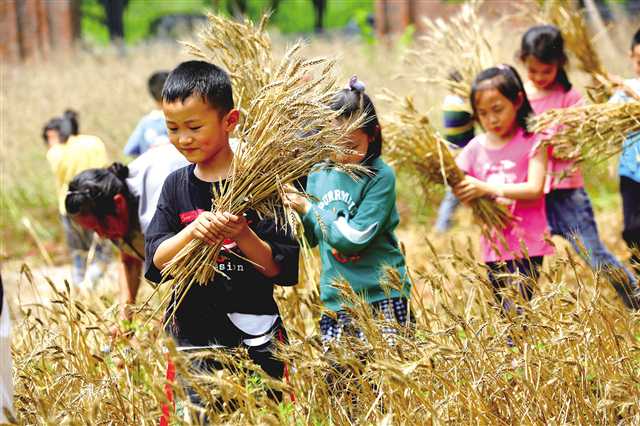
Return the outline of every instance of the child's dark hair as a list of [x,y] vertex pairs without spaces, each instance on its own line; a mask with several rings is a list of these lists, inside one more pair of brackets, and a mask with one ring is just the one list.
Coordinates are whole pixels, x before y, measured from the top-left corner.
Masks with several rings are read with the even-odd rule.
[[364,112],[365,117],[364,122],[361,128],[370,139],[368,149],[364,159],[363,164],[370,165],[373,160],[380,157],[382,149],[382,138],[381,129],[374,105],[369,97],[365,92],[365,85],[354,76],[351,79],[348,87],[339,91],[335,96],[331,104],[331,109],[335,111],[341,111],[340,118],[347,119],[358,116]]
[[43,127],[42,136],[46,146],[48,143],[47,132],[53,130],[58,132],[61,143],[66,143],[70,136],[77,135],[79,130],[78,115],[75,111],[68,109],[64,112],[63,117],[56,117],[49,120]]
[[222,114],[228,113],[234,106],[231,81],[227,73],[219,67],[213,64],[202,61],[188,61],[180,64],[170,73],[164,85],[162,92],[162,100],[169,103],[179,101],[184,102],[190,95],[199,95],[210,106]]
[[564,68],[568,61],[564,48],[564,40],[559,29],[552,25],[540,25],[529,28],[522,37],[520,50],[518,54],[521,61],[524,62],[528,56],[532,56],[544,64],[556,64],[558,68],[556,80],[561,85],[566,93],[571,89],[572,85]]
[[[117,162],[106,168],[89,169],[82,172],[75,176],[68,185],[68,191],[65,200],[65,206],[67,213],[71,215],[80,214],[89,214],[101,219],[110,214],[115,214],[116,210],[115,204],[113,198],[116,194],[123,194],[129,203],[135,199],[130,192],[126,183],[126,179],[129,175],[129,171],[127,167]],[[130,213],[133,208],[129,207]]]
[[631,51],[633,51],[634,50],[636,46],[640,45],[640,29],[638,29],[634,35],[632,39],[631,46]]
[[165,71],[159,71],[153,73],[150,77],[148,81],[148,89],[150,94],[156,102],[162,102],[162,93],[165,82],[168,78],[169,72]]
[[79,129],[78,114],[75,110],[68,109],[63,113],[62,119],[66,121],[66,125],[68,125],[70,135],[79,135]]
[[495,89],[499,91],[501,95],[514,103],[518,101],[519,95],[522,94],[522,104],[518,110],[516,118],[519,127],[528,133],[527,124],[528,118],[534,113],[526,94],[522,80],[516,70],[512,67],[508,65],[499,65],[499,66],[486,69],[479,73],[476,77],[472,85],[470,98],[474,116],[477,117],[476,96],[479,91],[490,89]]

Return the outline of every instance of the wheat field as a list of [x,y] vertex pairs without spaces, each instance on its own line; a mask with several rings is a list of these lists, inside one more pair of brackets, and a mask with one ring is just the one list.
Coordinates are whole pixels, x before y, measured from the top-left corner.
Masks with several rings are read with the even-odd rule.
[[[447,235],[435,235],[431,228],[441,189],[425,194],[416,190],[416,177],[399,169],[398,202],[401,218],[399,233],[415,283],[411,309],[416,318],[415,329],[390,345],[383,339],[368,308],[355,299],[353,314],[361,320],[368,343],[350,342],[329,355],[323,354],[316,327],[320,313],[317,289],[317,263],[306,268],[297,287],[278,291],[278,301],[291,342],[279,352],[290,368],[287,380],[275,383],[260,375],[250,363],[219,353],[231,368],[206,377],[192,377],[184,368],[188,361],[176,353],[172,342],[159,333],[160,318],[151,315],[166,289],[153,295],[150,286],[142,286],[140,311],[129,326],[136,332],[132,339],[109,337],[117,314],[117,275],[113,265],[99,287],[90,293],[70,289],[64,281],[67,272],[55,204],[54,186],[40,135],[42,124],[68,107],[79,110],[81,131],[102,137],[113,160],[122,159],[121,149],[138,119],[153,106],[146,92],[147,75],[158,69],[169,69],[190,56],[176,44],[151,44],[131,48],[124,57],[108,49],[78,51],[36,63],[2,67],[2,213],[2,274],[12,316],[16,424],[157,424],[165,398],[167,356],[175,361],[179,374],[198,388],[213,387],[207,397],[225,401],[221,409],[209,412],[210,423],[313,425],[372,424],[604,424],[631,425],[640,423],[640,328],[639,316],[626,310],[602,275],[592,273],[563,240],[555,240],[557,253],[545,260],[544,272],[523,317],[505,318],[492,303],[493,297],[483,264],[477,259],[479,232],[467,210],[458,212],[453,230]],[[384,100],[385,90],[400,96],[411,95],[435,124],[441,122],[438,110],[444,91],[416,81],[416,72],[403,61],[408,46],[390,39],[371,46],[352,39],[312,39],[306,48],[310,55],[336,55],[345,82],[352,73],[364,80],[382,118],[397,106]],[[603,242],[622,259],[629,257],[620,235],[622,223],[616,178],[609,165],[585,165],[583,169],[596,209]],[[628,76],[625,48],[638,23],[623,22],[596,40],[609,71]],[[497,25],[490,29],[500,62],[512,62],[518,37],[509,36],[515,29]],[[53,254],[55,265],[46,265],[35,247],[36,238]],[[284,401],[276,405],[265,393],[266,386],[284,391]],[[185,406],[191,420],[174,415],[172,424],[197,423],[194,411]],[[274,36],[277,51],[283,53],[294,41]],[[586,84],[586,77],[571,67],[570,76],[579,88]],[[34,225],[34,237],[19,223],[26,216]],[[180,387],[174,386],[178,402],[186,398]],[[515,347],[506,345],[507,336],[513,337]]]

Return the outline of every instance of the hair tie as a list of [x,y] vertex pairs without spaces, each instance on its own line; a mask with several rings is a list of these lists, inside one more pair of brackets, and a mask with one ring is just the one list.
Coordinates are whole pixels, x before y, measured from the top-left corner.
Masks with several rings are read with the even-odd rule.
[[509,71],[509,67],[507,65],[503,64],[498,64],[497,67],[500,70],[505,71]]
[[348,89],[361,93],[365,92],[365,85],[362,81],[358,80],[357,76],[353,75],[349,80]]

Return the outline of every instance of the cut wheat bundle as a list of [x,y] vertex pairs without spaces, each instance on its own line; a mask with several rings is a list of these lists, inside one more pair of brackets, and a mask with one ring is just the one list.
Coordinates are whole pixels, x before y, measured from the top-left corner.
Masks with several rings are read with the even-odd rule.
[[554,157],[565,160],[572,160],[578,163],[586,161],[603,161],[618,153],[622,150],[624,140],[629,133],[640,131],[640,101],[620,104],[609,103],[599,104],[593,104],[562,109],[553,109],[533,118],[529,124],[533,132],[541,132],[552,129],[548,134],[546,143],[552,145],[554,150]]
[[199,35],[201,45],[184,42],[190,54],[209,62],[222,65],[229,73],[232,83],[236,107],[241,111],[242,119],[252,118],[246,113],[251,102],[256,96],[259,90],[269,82],[274,64],[272,44],[266,29],[269,16],[265,14],[257,26],[251,21],[247,19],[243,22],[238,22],[216,15],[209,13],[208,17],[209,25]]
[[576,8],[575,2],[568,0],[547,0],[538,13],[534,13],[535,20],[542,24],[552,24],[560,30],[564,40],[566,49],[574,55],[578,62],[579,69],[591,76],[593,81],[593,86],[587,88],[589,96],[593,102],[604,102],[609,98],[615,85],[605,67],[595,47],[582,11]]
[[[401,109],[396,116],[387,121],[383,128],[386,150],[385,155],[393,165],[399,168],[412,170],[422,179],[431,183],[455,186],[463,180],[465,176],[463,171],[458,167],[453,156],[449,150],[447,144],[433,127],[426,116],[417,110],[411,98],[406,98]],[[505,207],[487,198],[480,198],[472,201],[472,208],[475,216],[487,231],[502,230],[514,219]]]
[[475,1],[463,5],[457,14],[446,20],[440,18],[433,20],[425,17],[423,21],[426,34],[419,39],[420,48],[410,52],[407,57],[407,62],[419,69],[421,74],[418,81],[441,86],[465,99],[469,98],[472,83],[476,75],[484,69],[495,65],[495,59],[486,32],[488,26],[486,21],[478,13],[481,2]]
[[[338,90],[334,70],[335,62],[324,59],[306,59],[300,54],[301,44],[296,44],[274,69],[270,79],[258,92],[249,104],[247,112],[253,119],[244,122],[237,134],[241,141],[235,152],[230,175],[213,196],[212,211],[227,211],[239,216],[251,208],[261,216],[282,218],[281,200],[284,193],[284,186],[308,174],[315,165],[335,156],[344,155],[349,152],[347,136],[362,125],[362,118],[347,121],[337,120],[341,111],[334,111],[329,107]],[[190,287],[195,283],[203,285],[210,283],[216,273],[224,274],[215,267],[223,242],[213,245],[194,239],[178,253],[162,272],[165,277],[171,277],[176,287],[178,305]],[[348,172],[357,172],[360,168],[354,167]],[[308,75],[318,75],[309,80]]]

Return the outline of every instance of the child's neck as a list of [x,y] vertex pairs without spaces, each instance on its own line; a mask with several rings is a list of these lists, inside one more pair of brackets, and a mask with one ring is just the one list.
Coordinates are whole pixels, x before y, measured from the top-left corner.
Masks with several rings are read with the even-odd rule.
[[525,90],[529,99],[535,100],[536,99],[542,98],[552,93],[557,83],[554,83],[545,88],[539,88],[534,85],[531,81],[527,81],[525,85]]
[[226,179],[229,175],[231,170],[234,154],[228,143],[227,143],[208,160],[196,163],[194,173],[198,179],[208,182],[214,182]]
[[501,136],[491,132],[487,132],[486,136],[487,142],[487,146],[491,148],[498,148],[502,147],[512,140],[518,131],[519,128],[517,124],[514,124],[510,131],[505,134]]

